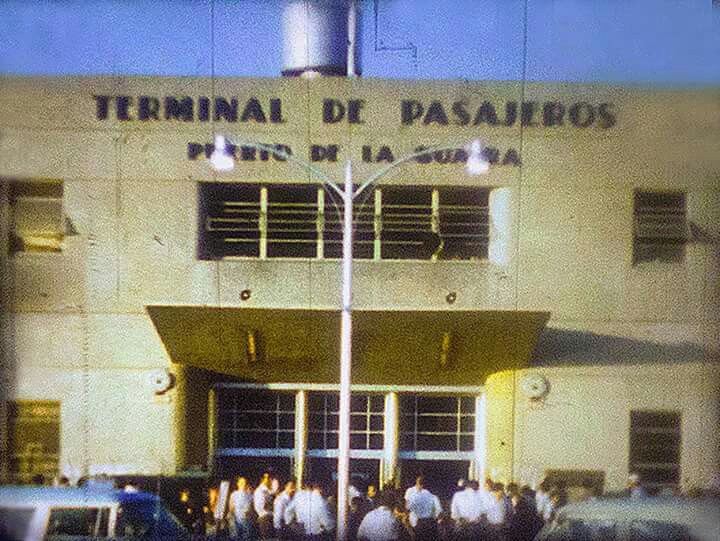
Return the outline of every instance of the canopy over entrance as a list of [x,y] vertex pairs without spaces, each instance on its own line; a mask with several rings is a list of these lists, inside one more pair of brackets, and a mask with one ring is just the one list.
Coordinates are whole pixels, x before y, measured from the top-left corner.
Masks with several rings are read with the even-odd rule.
[[[527,366],[540,334],[549,318],[549,312],[499,311],[380,311],[354,310],[353,315],[353,383],[377,385],[479,385],[493,372]],[[181,363],[254,382],[321,383],[338,383],[339,374],[340,311],[334,310],[267,309],[225,308],[190,306],[148,306],[147,310],[173,362]]]

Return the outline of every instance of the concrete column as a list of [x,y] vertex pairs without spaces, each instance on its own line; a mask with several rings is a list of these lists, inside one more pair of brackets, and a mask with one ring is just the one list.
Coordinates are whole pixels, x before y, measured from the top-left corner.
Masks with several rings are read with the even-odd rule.
[[294,473],[296,482],[299,489],[302,485],[307,447],[307,391],[303,390],[296,391],[295,402],[295,436],[294,459]]
[[268,194],[267,187],[261,187],[260,194],[260,208],[259,227],[260,231],[259,248],[259,255],[260,259],[267,259],[267,228],[268,206]]
[[508,267],[514,260],[516,229],[516,208],[517,204],[516,189],[511,187],[492,188],[489,198],[490,237],[489,241],[488,256],[489,261],[503,267]]
[[[174,389],[175,395],[173,414],[174,450],[174,473],[182,471],[188,467],[189,461],[188,439],[191,432],[189,425],[189,417],[186,412],[189,400],[188,396],[189,394],[188,370],[186,366],[182,364],[177,364],[173,369],[176,384]],[[90,473],[87,468],[82,467],[82,475],[86,475]],[[208,445],[207,451],[209,455],[211,451]]]
[[324,240],[325,218],[325,192],[323,187],[318,187],[317,193],[318,217],[316,224],[317,236],[317,242],[316,259],[324,259]]
[[486,476],[487,450],[487,398],[484,392],[475,398],[475,416],[474,439],[473,477],[482,483]]
[[396,476],[398,469],[399,445],[399,398],[397,392],[391,392],[385,395],[384,414],[383,451],[381,486]]
[[215,456],[215,452],[217,444],[217,394],[215,388],[210,388],[208,395],[208,454],[207,463],[208,471],[214,471]]

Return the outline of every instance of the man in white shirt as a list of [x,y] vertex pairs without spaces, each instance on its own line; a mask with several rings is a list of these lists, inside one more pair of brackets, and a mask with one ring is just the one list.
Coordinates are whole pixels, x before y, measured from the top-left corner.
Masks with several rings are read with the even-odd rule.
[[547,480],[543,480],[539,485],[536,491],[535,497],[536,509],[537,513],[545,522],[549,521],[552,514],[552,506],[550,500],[550,486]]
[[456,492],[453,496],[451,502],[451,519],[458,523],[464,522],[467,523],[479,522],[481,509],[478,504],[477,491],[477,482],[471,480],[464,483],[464,489]]
[[261,539],[269,539],[274,536],[273,527],[272,501],[274,493],[271,489],[271,481],[270,474],[266,472],[262,476],[258,485],[254,492],[253,499],[254,508],[257,515],[258,531]]
[[387,496],[381,494],[378,500],[379,506],[365,515],[358,529],[357,536],[358,541],[396,541],[400,538],[401,528],[401,524],[395,516],[391,507],[392,503]]
[[493,498],[486,512],[488,523],[497,531],[499,531],[504,523],[506,518],[506,509],[504,489],[503,484],[497,483],[494,487],[493,494],[492,492]]
[[631,473],[628,478],[628,488],[630,499],[641,499],[647,497],[647,493],[641,483],[639,474],[635,473]]
[[450,506],[450,517],[455,523],[456,535],[458,539],[475,539],[483,535],[483,517],[488,513],[489,500],[485,491],[480,490],[480,486],[476,480],[470,480],[465,485],[465,489],[455,493]]
[[248,486],[245,477],[238,477],[236,484],[237,489],[230,494],[228,513],[233,522],[235,527],[236,537],[242,541],[250,541],[253,537],[252,510],[253,512],[253,495]]
[[409,521],[415,532],[415,537],[416,541],[434,541],[437,537],[437,519],[442,511],[442,507],[438,498],[425,488],[424,483],[424,478],[420,475],[416,480],[416,484],[406,491],[405,498],[406,508],[409,513]]
[[322,495],[319,484],[312,484],[310,489],[306,488],[297,492],[292,500],[287,507],[285,513],[285,520],[288,525],[296,521],[304,530],[306,540],[320,540],[326,538],[328,534],[334,530],[335,526],[335,522],[327,502]]
[[276,534],[281,539],[287,539],[291,537],[285,521],[285,512],[295,493],[295,484],[293,480],[286,482],[284,489],[275,498],[273,504],[273,524]]

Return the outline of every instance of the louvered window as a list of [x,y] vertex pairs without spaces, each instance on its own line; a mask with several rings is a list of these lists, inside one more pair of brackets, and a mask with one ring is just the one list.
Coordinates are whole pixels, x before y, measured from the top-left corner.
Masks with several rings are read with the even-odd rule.
[[[271,185],[216,183],[202,183],[199,188],[200,210],[200,224],[198,251],[200,259],[215,259],[227,257],[290,258],[340,258],[342,253],[343,223],[342,203],[335,191],[312,185]],[[353,254],[355,259],[390,259],[413,260],[446,259],[470,260],[487,258],[489,233],[488,205],[489,189],[475,188],[415,186],[379,186],[361,193],[353,202]]]
[[631,471],[639,474],[644,485],[653,487],[678,486],[680,479],[681,423],[681,416],[679,412],[663,411],[631,411],[630,451],[629,464]]
[[318,191],[316,187],[311,185],[298,185],[290,186],[283,185],[267,187],[267,257],[273,257],[316,258],[317,250],[318,224]]
[[685,194],[674,192],[636,192],[634,199],[634,239],[633,262],[638,263],[655,261],[664,262],[683,262],[685,251],[685,245],[688,235]]
[[448,188],[439,190],[439,209],[438,214],[439,224],[438,228],[442,243],[438,256],[443,259],[472,259],[487,258],[489,241],[489,191],[470,188]]
[[387,187],[382,190],[382,234],[381,238],[382,248],[381,259],[430,259],[439,243],[433,217],[432,198],[433,190],[429,187]]
[[198,254],[200,259],[216,259],[235,256],[260,257],[260,220],[261,216],[260,193],[260,186],[247,184],[202,183],[199,186],[200,213],[200,224]]
[[[353,259],[373,259],[374,253],[376,224],[375,207],[375,192],[371,189],[367,189],[358,196],[353,202],[353,222],[354,226],[353,243]],[[322,223],[323,257],[334,259],[342,257],[343,219],[342,202],[338,194],[326,188],[323,192],[324,198],[324,213]],[[355,190],[359,186],[354,186]]]

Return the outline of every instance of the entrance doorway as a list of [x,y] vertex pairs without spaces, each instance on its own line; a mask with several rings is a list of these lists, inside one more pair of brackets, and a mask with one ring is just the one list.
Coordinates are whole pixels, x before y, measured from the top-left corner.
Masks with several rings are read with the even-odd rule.
[[[326,495],[335,494],[337,490],[337,458],[317,457],[310,457],[306,460],[305,479],[308,481],[314,481],[320,483]],[[380,468],[380,461],[377,459],[358,459],[350,458],[350,484],[364,494],[370,484],[378,488]]]
[[415,483],[417,476],[424,475],[426,488],[443,500],[450,500],[457,488],[457,480],[468,478],[470,462],[465,460],[419,460],[408,459],[400,461],[400,479],[402,491]]

